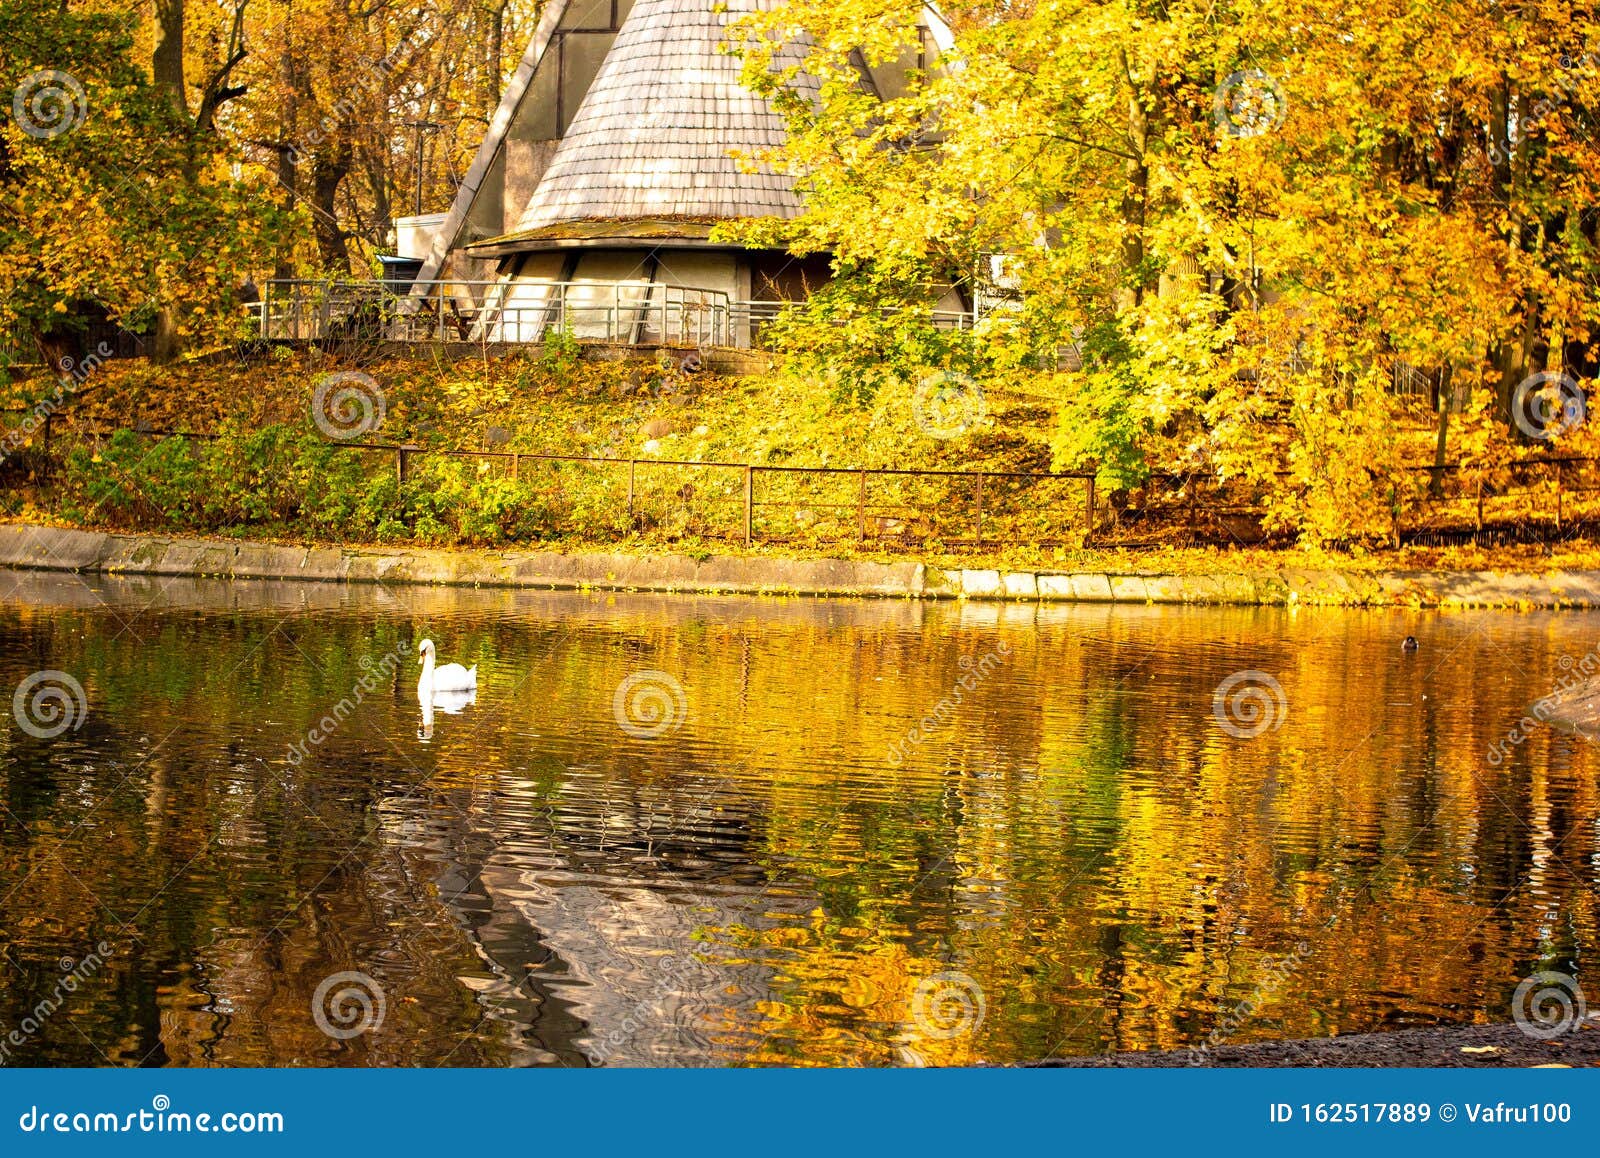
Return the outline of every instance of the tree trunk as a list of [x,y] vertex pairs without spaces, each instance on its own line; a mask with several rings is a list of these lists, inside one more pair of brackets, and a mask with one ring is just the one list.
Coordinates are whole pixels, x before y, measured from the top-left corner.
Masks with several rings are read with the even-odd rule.
[[1521,334],[1501,341],[1494,350],[1494,359],[1497,393],[1497,410],[1514,439],[1518,434],[1513,405],[1517,387],[1528,374],[1529,360],[1537,340],[1540,314],[1537,295],[1530,294],[1526,303]]
[[1438,393],[1438,423],[1434,461],[1429,493],[1433,499],[1443,498],[1443,480],[1447,454],[1449,419],[1454,400],[1453,367],[1447,365],[1441,372]]
[[152,54],[152,74],[156,85],[182,121],[187,122],[189,114],[185,84],[184,55],[184,34],[185,0],[156,0],[158,38]]
[[1146,208],[1149,189],[1149,170],[1145,160],[1149,131],[1148,117],[1141,101],[1141,92],[1130,76],[1127,104],[1127,138],[1132,158],[1125,162],[1125,186],[1120,208],[1123,231],[1121,246],[1121,258],[1134,305],[1141,304],[1148,276],[1144,268],[1146,252],[1145,242]]
[[499,103],[504,74],[503,59],[505,13],[507,0],[500,0],[490,8],[489,16],[490,20],[487,75],[484,93],[486,118],[491,117]]
[[[152,55],[152,74],[157,88],[165,98],[179,124],[189,127],[189,111],[185,87],[184,52],[185,0],[156,0],[157,38]],[[153,337],[149,355],[151,361],[161,363],[174,361],[182,351],[174,309],[169,302],[163,302],[157,312]],[[188,155],[191,167],[193,162],[192,141]]]
[[[1489,133],[1488,150],[1491,166],[1491,186],[1493,201],[1504,211],[1506,224],[1501,235],[1508,247],[1519,244],[1520,227],[1512,212],[1514,172],[1510,128],[1512,120],[1512,98],[1510,78],[1502,76],[1501,83],[1490,95]],[[1521,336],[1507,335],[1497,342],[1490,354],[1494,372],[1497,414],[1515,438],[1516,434],[1512,404],[1515,389],[1522,376],[1535,327],[1536,304],[1530,300]]]
[[181,352],[182,344],[178,331],[175,313],[171,306],[162,305],[156,315],[154,332],[149,357],[152,362],[167,363],[175,361]]
[[[297,193],[298,167],[292,145],[284,144],[277,148],[276,177],[286,203],[286,207],[291,206]],[[274,278],[287,279],[294,277],[293,265],[287,253],[281,251],[276,257],[274,265]]]
[[346,273],[350,272],[350,261],[345,232],[340,226],[336,210],[336,199],[339,187],[351,168],[353,149],[346,139],[332,149],[331,154],[319,153],[316,157],[312,169],[310,198],[313,206],[316,236],[323,265],[328,272]]
[[386,167],[387,155],[383,153],[367,153],[364,165],[373,200],[371,224],[368,239],[381,247],[387,243],[387,231],[393,231],[394,241],[398,244],[398,233],[395,224],[395,207],[391,197],[392,177]]

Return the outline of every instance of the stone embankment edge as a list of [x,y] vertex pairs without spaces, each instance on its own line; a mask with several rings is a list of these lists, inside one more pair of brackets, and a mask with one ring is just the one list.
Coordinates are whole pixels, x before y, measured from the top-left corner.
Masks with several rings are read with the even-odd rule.
[[815,595],[1056,602],[1185,604],[1600,608],[1600,571],[1529,573],[1416,571],[1367,572],[1286,568],[1269,571],[1190,575],[1091,572],[1053,573],[978,569],[944,570],[922,564],[762,557],[659,555],[293,546],[225,540],[105,533],[21,524],[0,524],[0,567],[62,571],[333,582],[714,593]]

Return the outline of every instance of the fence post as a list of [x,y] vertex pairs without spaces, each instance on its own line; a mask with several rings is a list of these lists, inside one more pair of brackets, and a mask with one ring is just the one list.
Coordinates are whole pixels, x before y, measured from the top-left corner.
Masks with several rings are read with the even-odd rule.
[[416,447],[409,445],[398,445],[396,449],[396,471],[397,483],[403,486],[407,480],[409,455]]
[[754,468],[747,464],[744,468],[743,506],[744,520],[744,538],[746,546],[751,546],[753,539],[754,472]]
[[867,537],[867,520],[866,509],[867,487],[867,471],[863,469],[859,472],[858,497],[858,536],[861,541],[865,541]]
[[984,509],[983,502],[984,487],[983,489],[984,475],[980,473],[976,476],[975,489],[976,521],[975,534],[975,545],[981,548],[983,540]]
[[1096,489],[1095,477],[1091,475],[1086,480],[1086,527],[1084,537],[1085,547],[1089,544],[1093,536],[1095,523]]
[[[1552,464],[1555,468],[1556,514],[1556,529],[1558,534],[1562,531],[1563,510],[1562,481],[1563,461],[1558,459]],[[46,428],[48,433],[48,423]]]
[[627,501],[628,515],[628,525],[630,532],[635,526],[635,480],[636,460],[630,459],[628,465]]

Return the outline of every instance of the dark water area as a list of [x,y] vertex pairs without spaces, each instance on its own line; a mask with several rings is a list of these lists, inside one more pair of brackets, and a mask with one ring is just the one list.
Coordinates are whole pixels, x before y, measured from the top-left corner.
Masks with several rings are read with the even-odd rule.
[[[0,1062],[9,1065],[904,1065],[990,1062],[1508,1020],[1517,983],[1541,969],[1587,978],[1600,876],[1600,762],[1590,741],[1539,726],[1507,742],[1528,708],[1600,643],[1600,615],[961,604],[450,590],[0,574],[0,889]],[[415,646],[427,636],[443,661],[479,665],[476,699],[419,706]]]

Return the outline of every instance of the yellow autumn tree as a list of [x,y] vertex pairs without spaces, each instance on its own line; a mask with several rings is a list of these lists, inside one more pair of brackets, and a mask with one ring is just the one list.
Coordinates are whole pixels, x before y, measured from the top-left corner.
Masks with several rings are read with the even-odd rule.
[[[797,174],[809,198],[801,218],[747,232],[803,252],[831,252],[839,279],[790,333],[795,347],[853,339],[851,304],[903,307],[955,286],[980,301],[998,254],[1019,285],[1018,302],[979,321],[976,338],[910,344],[880,324],[879,358],[925,364],[943,359],[1004,372],[1063,360],[1072,370],[1050,378],[1060,398],[1059,466],[1095,469],[1110,489],[1136,487],[1153,472],[1199,472],[1249,481],[1266,492],[1270,521],[1316,540],[1387,537],[1460,449],[1502,463],[1573,432],[1572,397],[1593,373],[1595,182],[1600,153],[1593,141],[1594,18],[1586,6],[1559,2],[1511,11],[1485,1],[1419,8],[1392,0],[1347,5],[1051,0],[1026,5],[958,4],[947,9],[954,40],[887,99],[862,83],[862,66],[916,58],[919,4],[797,0],[742,25],[747,84],[773,95],[788,112],[792,138],[767,160]],[[785,95],[801,67],[821,84],[817,102]]]

